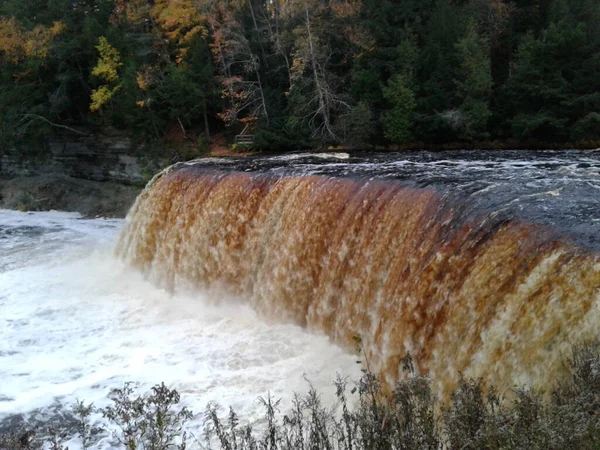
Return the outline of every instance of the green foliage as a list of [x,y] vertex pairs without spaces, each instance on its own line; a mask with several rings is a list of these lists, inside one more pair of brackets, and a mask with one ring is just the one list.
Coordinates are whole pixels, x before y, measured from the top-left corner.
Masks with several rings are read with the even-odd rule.
[[446,0],[437,0],[432,7],[430,19],[422,36],[423,43],[416,73],[415,96],[417,104],[415,123],[415,133],[418,138],[426,142],[442,142],[456,139],[461,126],[461,120],[457,121],[456,112],[459,108],[460,102],[456,86],[457,70],[461,65],[461,59],[456,46],[465,33],[466,16],[461,11]]
[[413,118],[416,105],[415,96],[406,78],[402,75],[398,75],[392,78],[383,91],[384,97],[390,104],[390,110],[384,113],[382,120],[384,129],[384,135],[394,143],[400,144],[410,142],[413,138],[412,134]]
[[461,61],[461,65],[457,82],[458,93],[462,100],[461,111],[464,123],[463,136],[468,139],[489,137],[487,130],[487,124],[491,114],[489,106],[489,101],[492,91],[492,83],[489,42],[480,36],[474,23],[470,23],[465,35],[456,45]]
[[537,37],[531,33],[526,34],[519,45],[513,73],[504,90],[510,102],[512,117],[509,121],[512,126],[513,133],[517,138],[545,140],[564,140],[570,137],[578,139],[595,139],[593,129],[586,127],[594,117],[588,115],[597,112],[600,106],[597,102],[600,89],[597,74],[600,67],[598,57],[600,42],[594,21],[598,18],[598,6],[583,2],[559,0],[552,3],[551,21],[541,35]]
[[[204,134],[207,140],[217,132],[229,137],[249,122],[258,149],[283,150],[336,144],[399,143],[516,139],[552,142],[598,140],[597,116],[600,112],[600,4],[595,0],[502,1],[466,0],[359,0],[348,2],[307,2],[285,4],[261,1],[231,3],[221,0],[206,5],[193,2],[86,0],[74,3],[66,0],[7,0],[0,2],[0,137],[4,147],[45,149],[49,136],[66,131],[55,124],[78,128],[112,127],[128,131],[136,141],[170,139],[175,129],[185,137]],[[353,123],[363,120],[370,125],[357,130]]]
[[114,436],[121,446],[128,450],[139,450],[143,449],[152,450],[185,449],[187,436],[183,430],[184,424],[192,418],[192,414],[185,406],[178,410],[173,410],[174,406],[180,403],[180,396],[177,391],[168,389],[163,383],[153,387],[148,395],[142,396],[136,396],[130,382],[122,388],[112,390],[109,396],[113,404],[101,410],[102,415],[115,425],[118,431],[114,432]]
[[196,142],[197,147],[197,151],[199,155],[207,154],[209,150],[209,143],[203,135],[199,135]]
[[600,114],[598,113],[592,112],[576,122],[571,134],[572,138],[576,140],[591,139],[596,140],[600,140]]
[[367,102],[361,101],[347,114],[341,117],[338,126],[339,130],[338,134],[341,138],[344,145],[357,148],[367,148],[371,146],[370,140],[376,131],[377,124],[371,107]]

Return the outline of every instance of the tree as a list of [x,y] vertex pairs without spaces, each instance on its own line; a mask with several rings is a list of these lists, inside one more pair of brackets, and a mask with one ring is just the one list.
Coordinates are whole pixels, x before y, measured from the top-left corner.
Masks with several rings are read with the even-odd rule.
[[465,17],[462,11],[447,0],[437,0],[434,6],[426,28],[426,35],[425,40],[420,50],[415,77],[418,81],[415,87],[415,95],[417,103],[415,119],[415,133],[417,138],[426,142],[442,142],[454,140],[461,129],[462,123],[459,107],[461,102],[456,87],[457,68],[461,66],[461,60],[456,48],[456,43],[464,36],[465,24]]
[[392,142],[398,144],[409,143],[413,138],[412,130],[415,110],[416,106],[415,96],[405,75],[398,75],[392,78],[383,91],[385,99],[389,102],[391,106],[390,110],[383,115],[384,135]]
[[177,120],[182,128],[185,136],[185,124],[190,127],[201,118],[207,143],[210,138],[210,130],[208,118],[209,109],[217,102],[217,94],[214,82],[210,51],[204,38],[195,36],[189,48],[180,64],[170,63],[163,76],[162,82],[156,88],[156,95],[158,103],[167,111],[170,119]]
[[243,29],[242,25],[236,17],[237,9],[234,4],[224,1],[215,3],[208,19],[213,38],[212,49],[217,67],[220,82],[223,87],[223,98],[227,100],[227,105],[220,117],[227,125],[238,121],[244,114],[248,119],[253,120],[263,117],[268,121],[269,119],[265,93],[260,73],[260,59],[253,51]]
[[176,48],[175,52],[177,62],[181,62],[188,51],[190,45],[196,36],[206,38],[209,32],[205,26],[206,19],[204,15],[197,6],[196,2],[189,0],[157,0],[151,8],[150,13],[159,30]]
[[0,17],[0,53],[4,59],[11,63],[16,64],[28,59],[43,59],[47,57],[51,41],[63,32],[65,28],[63,23],[59,21],[55,21],[49,28],[42,25],[36,25],[33,29],[29,30],[25,29],[14,17]]
[[585,38],[585,29],[582,24],[574,28],[565,24],[550,24],[543,36],[539,39],[530,34],[525,37],[520,46],[510,82],[505,87],[515,115],[511,122],[515,137],[523,139],[536,139],[545,140],[564,139],[569,135],[566,126],[569,121],[568,113],[563,106],[569,98],[569,81],[566,76],[572,59]]
[[456,45],[461,60],[461,64],[457,81],[458,93],[462,100],[460,108],[464,124],[462,134],[465,139],[488,138],[487,126],[491,113],[489,106],[489,100],[491,95],[492,83],[489,42],[480,36],[473,21],[469,26],[465,35]]
[[351,147],[358,148],[370,147],[372,143],[370,142],[372,137],[377,130],[377,124],[371,107],[369,102],[361,101],[351,110],[345,115],[341,117],[337,126],[337,134],[340,138],[341,142]]
[[295,40],[291,66],[292,84],[290,91],[290,111],[293,125],[307,125],[311,133],[311,137],[322,142],[336,142],[339,138],[336,132],[335,121],[337,116],[346,113],[352,109],[350,104],[339,91],[339,87],[343,82],[339,76],[334,72],[333,67],[338,56],[333,45],[333,37],[328,33],[335,30],[335,18],[330,15],[330,11],[322,7],[316,2],[312,4],[307,1],[296,5],[297,19],[299,23],[294,30]]
[[[65,31],[65,24],[58,20],[49,20],[45,23],[32,23],[27,20],[31,12],[28,7],[32,7],[31,2],[25,1],[18,5],[13,2],[5,2],[0,10],[0,138],[5,146],[26,144],[24,137],[28,135],[32,147],[41,148],[45,137],[56,126],[68,128],[56,123],[57,119],[53,109],[51,93],[53,84],[47,75],[51,71],[49,61],[55,42]],[[14,9],[23,12],[21,16],[3,15],[4,10],[8,11]]]
[[97,111],[114,96],[114,94],[120,90],[122,86],[119,82],[120,80],[118,69],[123,66],[120,53],[109,43],[105,37],[100,37],[97,49],[100,55],[97,64],[92,71],[92,75],[104,82],[104,84],[93,90],[91,96],[90,111]]

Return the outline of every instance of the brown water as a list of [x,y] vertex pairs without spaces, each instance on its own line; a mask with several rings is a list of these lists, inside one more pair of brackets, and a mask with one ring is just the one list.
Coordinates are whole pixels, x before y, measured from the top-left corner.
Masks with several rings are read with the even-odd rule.
[[400,358],[411,352],[421,373],[430,375],[441,394],[457,384],[460,374],[484,378],[505,390],[519,382],[539,386],[552,384],[573,344],[594,338],[600,330],[600,262],[595,251],[578,248],[554,229],[519,218],[476,213],[435,187],[412,187],[393,179],[343,178],[320,175],[275,174],[271,171],[245,173],[192,166],[174,169],[157,178],[141,195],[129,216],[118,246],[118,254],[159,284],[170,289],[189,288],[213,292],[213,299],[234,296],[250,304],[265,318],[294,322],[331,337],[334,341],[351,350],[354,336],[360,336],[371,368],[381,372],[390,383],[398,378]]

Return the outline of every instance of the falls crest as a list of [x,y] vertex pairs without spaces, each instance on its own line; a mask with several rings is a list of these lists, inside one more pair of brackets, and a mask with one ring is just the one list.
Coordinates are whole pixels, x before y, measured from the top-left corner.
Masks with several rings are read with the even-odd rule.
[[580,250],[533,224],[462,215],[460,206],[434,190],[410,188],[394,181],[373,181],[311,176],[284,177],[232,172],[205,171],[186,166],[160,176],[140,195],[128,218],[116,252],[160,285],[173,289],[181,285],[223,291],[247,300],[265,317],[291,321],[325,333],[342,345],[351,345],[353,335],[361,336],[369,363],[392,383],[399,375],[400,359],[410,350],[421,372],[430,374],[440,392],[448,392],[463,374],[491,380],[503,390],[516,383],[551,384],[572,344],[594,338],[600,329],[599,291],[600,265],[597,256]]

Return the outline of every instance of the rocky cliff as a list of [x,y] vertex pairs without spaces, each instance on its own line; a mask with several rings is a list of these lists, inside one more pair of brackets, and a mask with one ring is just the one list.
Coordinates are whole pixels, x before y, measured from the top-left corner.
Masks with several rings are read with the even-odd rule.
[[47,142],[47,150],[42,158],[35,159],[24,157],[22,153],[14,150],[5,151],[0,160],[0,172],[5,176],[23,176],[57,174],[69,176],[75,178],[96,181],[108,181],[125,184],[143,184],[158,163],[152,163],[150,159],[139,155],[143,152],[133,152],[130,137],[119,134],[95,134],[83,136],[56,137]]
[[31,210],[43,210],[54,209],[80,212],[88,216],[124,216],[143,185],[166,161],[161,162],[158,156],[151,157],[147,156],[150,152],[144,149],[134,150],[131,140],[127,135],[115,133],[106,134],[56,136],[49,140],[42,155],[34,158],[21,151],[11,150],[0,152],[0,208]]

